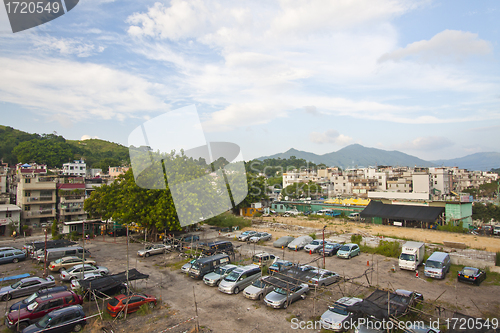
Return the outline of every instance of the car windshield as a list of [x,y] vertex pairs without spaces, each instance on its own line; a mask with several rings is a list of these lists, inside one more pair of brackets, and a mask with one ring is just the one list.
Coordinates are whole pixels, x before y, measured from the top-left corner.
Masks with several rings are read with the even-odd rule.
[[287,292],[281,288],[276,288],[274,291],[279,294],[283,295],[287,295]]
[[119,302],[119,300],[115,297],[111,299],[108,304],[112,306],[116,306]]
[[415,256],[414,254],[410,254],[402,253],[400,257],[401,260],[411,261],[415,261]]
[[319,241],[314,241],[309,244],[311,245],[319,245]]
[[57,259],[53,262],[56,264],[58,264],[62,262],[62,259]]
[[340,250],[341,251],[350,251],[350,247],[346,245],[345,245],[341,247]]
[[195,269],[199,269],[199,263],[198,262],[194,262],[194,264],[193,262],[191,268]]
[[431,268],[442,268],[442,263],[440,262],[435,261],[427,260],[426,265],[426,267]]
[[325,249],[333,249],[334,248],[333,244],[326,244],[325,247]]
[[39,296],[38,293],[35,293],[33,294],[24,300],[23,301],[24,304],[27,304],[32,302],[33,301]]
[[36,323],[36,327],[37,326],[41,328],[46,328],[52,319],[53,318],[48,315],[45,315],[40,321]]
[[145,250],[149,250],[153,248],[153,246],[151,245],[148,246],[147,247],[146,245]]
[[234,272],[233,270],[233,272],[228,275],[228,276],[224,278],[224,280],[229,282],[233,282],[237,281],[238,277],[239,279],[240,273],[238,272]]
[[263,288],[265,287],[265,283],[261,280],[257,280],[251,285],[258,288]]
[[250,231],[246,231],[241,234],[243,235],[247,235],[251,232]]
[[225,273],[226,269],[225,269],[221,267],[217,267],[215,271],[214,272],[215,274],[222,275]]
[[329,307],[329,311],[334,312],[334,313],[346,316],[349,314],[346,310],[346,307],[342,305],[335,303],[333,306]]
[[22,282],[20,281],[17,282],[12,285],[11,286],[12,289],[15,289],[19,287]]
[[39,303],[35,301],[35,302],[32,303],[27,306],[27,310],[29,311],[33,311],[38,305]]
[[476,270],[471,268],[466,268],[463,270],[463,274],[466,275],[470,275],[474,276],[476,274]]

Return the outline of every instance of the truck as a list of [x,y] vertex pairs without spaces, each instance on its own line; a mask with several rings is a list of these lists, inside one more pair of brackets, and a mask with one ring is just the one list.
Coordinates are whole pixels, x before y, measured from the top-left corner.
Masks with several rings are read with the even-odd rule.
[[417,270],[418,266],[423,262],[425,251],[425,244],[421,242],[408,241],[403,245],[401,254],[399,257],[399,268],[402,269],[414,271]]

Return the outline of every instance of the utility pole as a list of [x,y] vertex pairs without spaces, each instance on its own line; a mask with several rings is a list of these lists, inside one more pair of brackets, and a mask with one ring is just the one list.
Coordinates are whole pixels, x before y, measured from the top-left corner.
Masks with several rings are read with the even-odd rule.
[[323,269],[326,269],[325,256],[325,234],[326,224],[323,228],[323,245],[322,243],[323,247]]
[[44,229],[45,233],[45,241],[44,258],[44,268],[43,277],[46,278],[47,278],[47,228]]
[[130,286],[129,279],[129,228],[127,224],[126,234],[127,240],[127,259],[126,272],[127,288],[127,292],[131,291],[130,290],[129,284]]

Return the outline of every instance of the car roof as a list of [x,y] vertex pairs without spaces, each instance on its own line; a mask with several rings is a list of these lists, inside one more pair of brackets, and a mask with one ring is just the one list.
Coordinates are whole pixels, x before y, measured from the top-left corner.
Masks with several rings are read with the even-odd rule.
[[431,254],[431,256],[426,260],[434,260],[438,261],[443,260],[448,256],[448,253],[442,252],[435,252]]
[[357,303],[363,301],[362,299],[355,297],[343,297],[341,298],[335,302],[335,303],[347,306],[349,306]]
[[266,255],[271,255],[270,253],[266,252],[262,252],[254,254],[254,256],[258,257]]
[[48,294],[43,295],[36,298],[36,300],[45,301],[56,298],[66,297],[67,296],[75,294],[72,291],[68,290],[62,290],[64,291],[60,291]]
[[49,315],[49,316],[54,317],[64,313],[77,310],[82,311],[83,311],[83,307],[80,305],[73,305],[71,306],[70,306],[55,310],[50,312]]

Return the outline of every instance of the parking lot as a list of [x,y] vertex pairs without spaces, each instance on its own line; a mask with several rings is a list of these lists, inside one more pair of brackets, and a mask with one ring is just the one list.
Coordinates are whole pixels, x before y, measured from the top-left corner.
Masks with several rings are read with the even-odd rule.
[[[161,332],[177,324],[183,323],[167,332],[189,332],[197,322],[204,332],[295,332],[290,321],[294,318],[305,321],[317,319],[335,301],[343,296],[357,296],[362,298],[368,296],[377,287],[389,289],[404,289],[422,293],[426,302],[432,303],[439,296],[438,304],[444,309],[459,309],[463,313],[484,318],[490,316],[500,317],[500,286],[486,283],[478,287],[456,282],[456,277],[449,276],[443,280],[434,280],[416,277],[414,272],[399,270],[397,259],[362,253],[352,259],[326,258],[326,268],[335,272],[348,281],[337,283],[324,289],[311,290],[304,300],[297,301],[285,309],[275,310],[266,306],[263,301],[251,301],[240,295],[227,295],[218,291],[216,287],[209,287],[199,280],[194,280],[181,273],[179,267],[186,259],[177,252],[152,256],[148,258],[138,258],[136,252],[145,246],[138,243],[129,243],[129,268],[135,268],[142,273],[149,274],[149,279],[131,282],[133,288],[162,299],[163,303],[149,314],[132,314],[125,320],[119,320],[114,323],[115,331],[134,332],[144,331],[145,324],[148,332]],[[221,237],[214,231],[208,230],[200,235],[202,240],[219,238],[232,241],[237,248],[235,262],[242,264],[250,263],[249,259],[254,253],[265,251],[295,263],[317,265],[323,265],[323,260],[319,256],[301,251],[297,252],[272,248],[272,241],[262,245],[249,244],[236,241],[231,237],[227,238]],[[85,245],[99,265],[107,267],[112,275],[127,270],[127,248],[125,237],[109,238],[103,239],[98,237]],[[43,265],[28,260],[15,264],[2,264],[1,277],[25,273],[41,276],[43,272]],[[87,316],[98,312],[96,302],[86,302],[84,308]],[[18,239],[15,243],[11,241],[3,241],[1,246],[14,246],[21,247],[25,243]],[[99,331],[100,324],[86,326],[86,331]],[[420,277],[423,277],[423,268],[420,267]],[[13,301],[0,304],[6,307]],[[319,330],[303,330],[307,332],[316,332]],[[56,273],[56,280],[61,283]],[[103,305],[101,299],[99,307]],[[1,325],[0,329],[7,329]]]

